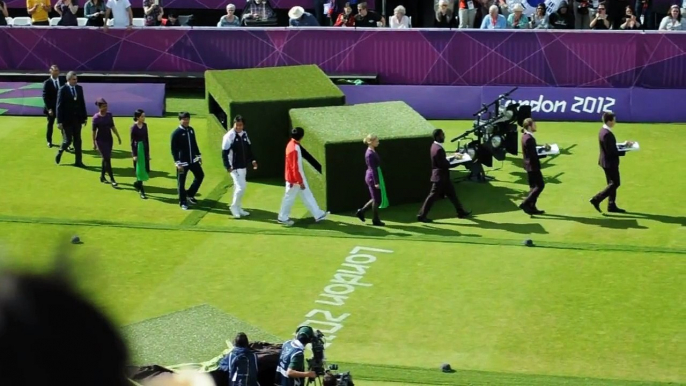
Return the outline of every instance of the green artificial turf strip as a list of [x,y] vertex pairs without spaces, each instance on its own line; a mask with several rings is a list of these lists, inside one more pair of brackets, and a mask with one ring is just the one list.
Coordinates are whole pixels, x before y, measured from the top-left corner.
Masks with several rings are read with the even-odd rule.
[[243,103],[248,102],[262,102],[339,97],[343,98],[345,94],[331,82],[327,76],[318,66],[312,65],[276,67],[230,70],[208,70],[205,74],[207,93],[211,93],[220,106],[226,106],[231,102]]

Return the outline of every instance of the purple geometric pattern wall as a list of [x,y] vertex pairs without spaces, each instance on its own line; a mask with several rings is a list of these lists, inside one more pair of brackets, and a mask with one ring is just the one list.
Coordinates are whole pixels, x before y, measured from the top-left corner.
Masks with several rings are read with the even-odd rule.
[[[238,9],[243,9],[247,0],[160,0],[160,4],[165,8],[174,9],[224,9],[228,3],[234,3]],[[294,6],[301,6],[307,9],[313,8],[314,4],[314,0],[270,0],[270,4],[275,8],[280,9],[289,9]],[[8,8],[19,8],[26,9],[26,0],[6,0]],[[130,0],[133,8],[142,8],[143,0]],[[81,0],[79,3],[81,7],[85,4],[85,0]],[[50,2],[54,5],[57,0],[53,0]]]
[[673,33],[589,32],[478,31],[420,30],[304,29],[163,29],[111,30],[106,33],[99,29],[39,28],[1,28],[0,36],[0,71],[45,71],[51,63],[56,63],[64,70],[146,72],[201,72],[207,69],[231,69],[308,64],[317,64],[328,74],[378,74],[384,84],[427,85],[509,85],[532,86],[686,88],[686,34]]

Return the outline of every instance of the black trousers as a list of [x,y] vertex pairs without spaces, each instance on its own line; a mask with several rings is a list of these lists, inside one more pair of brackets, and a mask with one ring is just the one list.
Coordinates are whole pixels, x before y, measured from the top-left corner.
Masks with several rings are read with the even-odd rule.
[[464,210],[456,195],[456,193],[452,182],[448,180],[449,181],[432,182],[432,186],[429,194],[421,208],[418,216],[424,218],[427,216],[435,201],[442,199],[443,197],[447,197],[453,205],[457,213],[460,214],[464,212]]
[[616,193],[621,184],[620,179],[619,167],[614,167],[612,168],[603,168],[606,177],[607,185],[605,188],[594,197],[594,201],[601,202],[607,198],[609,199],[609,205],[614,205],[616,201]]
[[47,143],[52,144],[52,140],[54,127],[55,117],[55,109],[51,109],[53,110],[53,114],[52,116],[48,114],[46,117],[48,117],[47,118],[46,139]]
[[[200,187],[204,178],[204,173],[200,163],[194,163],[184,167],[183,171],[177,170],[177,185],[180,205],[184,205],[187,204],[187,197],[193,198],[196,194]],[[185,185],[187,177],[189,171],[193,173],[194,180],[188,190],[185,189]]]
[[73,144],[74,150],[75,159],[75,163],[78,164],[82,163],[82,140],[81,135],[82,125],[77,123],[78,124],[68,124],[64,123],[62,128],[62,132],[63,140],[59,151],[63,152],[67,150],[71,144]]
[[527,172],[528,181],[530,188],[529,194],[526,198],[523,203],[525,205],[529,205],[535,208],[538,199],[545,187],[545,184],[542,173],[539,169],[539,171],[531,171]]

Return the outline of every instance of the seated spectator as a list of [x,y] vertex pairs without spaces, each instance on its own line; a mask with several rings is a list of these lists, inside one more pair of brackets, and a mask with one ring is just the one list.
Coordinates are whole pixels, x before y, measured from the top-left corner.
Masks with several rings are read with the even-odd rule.
[[545,4],[541,3],[536,8],[535,12],[532,16],[530,22],[530,29],[548,29],[548,19],[547,10]]
[[104,18],[106,11],[105,5],[102,0],[90,0],[85,4],[84,11],[84,15],[87,19],[86,25],[94,27],[100,27],[104,26]]
[[610,29],[611,23],[608,17],[605,3],[600,3],[598,7],[598,11],[595,18],[590,22],[590,28],[593,30],[606,30]]
[[573,13],[575,21],[575,29],[589,29],[591,21],[595,18],[595,11],[593,7],[598,5],[597,0],[593,1],[589,0],[577,0],[572,3],[573,11],[569,13]]
[[162,25],[168,27],[181,27],[181,25],[178,19],[178,16],[174,13],[170,13],[167,17],[167,19],[162,19]]
[[355,18],[353,14],[353,10],[351,4],[347,2],[344,7],[344,11],[340,14],[338,16],[333,26],[351,27],[355,25]]
[[288,14],[289,18],[289,25],[292,27],[316,27],[320,26],[316,18],[311,14],[307,12],[300,6],[296,6],[290,9]]
[[4,1],[0,0],[0,26],[8,26],[6,18],[9,17],[9,16],[6,4]]
[[513,8],[513,13],[510,14],[507,19],[507,24],[508,28],[513,29],[527,29],[529,26],[529,21],[526,15],[523,14],[524,9],[521,4],[517,3]]
[[[106,20],[110,18],[110,15],[112,15],[114,28],[132,28],[133,22],[133,15],[131,7],[129,0],[108,0],[106,4],[106,13],[105,18]],[[107,25],[104,27],[107,28]]]
[[549,27],[553,29],[574,29],[575,26],[574,21],[573,14],[568,11],[568,4],[566,1],[562,1],[559,6],[558,11],[549,15]]
[[484,17],[481,25],[481,29],[507,29],[507,22],[504,16],[499,13],[499,8],[496,4],[489,7],[489,15]]
[[631,6],[627,6],[625,11],[625,15],[620,26],[620,29],[625,30],[637,30],[641,29],[641,23],[637,19]]
[[434,20],[434,27],[439,28],[453,28],[455,25],[455,18],[452,11],[450,10],[448,0],[439,0],[439,7],[436,12],[436,16]]
[[27,0],[27,11],[31,18],[31,24],[34,26],[50,26],[49,20],[50,4],[50,0]]
[[405,29],[410,28],[410,22],[409,17],[406,16],[406,10],[403,6],[399,6],[394,9],[394,16],[390,18],[389,24],[390,22],[390,28],[401,29]]
[[267,0],[249,0],[244,9],[242,17],[242,24],[247,25],[275,25],[277,20],[276,13],[270,5]]
[[157,26],[161,25],[162,21],[163,13],[164,13],[163,9],[159,4],[159,0],[143,0],[143,6],[146,26]]
[[227,14],[221,17],[217,27],[236,27],[240,26],[240,20],[235,14],[236,8],[234,4],[228,4],[226,8]]
[[78,4],[75,4],[73,0],[59,0],[55,5],[54,9],[60,16],[59,26],[72,26],[70,27],[78,26],[77,16],[76,15],[78,11]]
[[682,16],[678,5],[672,5],[669,14],[663,18],[659,26],[659,30],[666,31],[680,31],[684,29],[683,25],[681,22],[681,18]]
[[358,27],[381,27],[385,26],[385,19],[377,13],[369,10],[366,2],[362,2],[357,5],[358,13],[355,17],[355,25]]

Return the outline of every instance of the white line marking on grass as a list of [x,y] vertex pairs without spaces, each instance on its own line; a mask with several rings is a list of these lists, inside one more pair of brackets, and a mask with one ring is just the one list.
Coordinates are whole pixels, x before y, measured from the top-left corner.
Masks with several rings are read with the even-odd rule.
[[[343,307],[350,294],[360,287],[370,287],[374,284],[362,282],[363,277],[372,264],[376,261],[377,257],[368,253],[359,252],[392,253],[394,251],[382,249],[357,246],[351,250],[344,262],[314,303],[337,307]],[[336,333],[343,328],[343,321],[349,317],[351,313],[343,313],[335,317],[329,309],[323,309],[328,307],[318,307],[305,314],[306,320],[298,326],[308,325],[319,330],[326,335],[327,343],[324,347],[328,348],[336,337]]]

